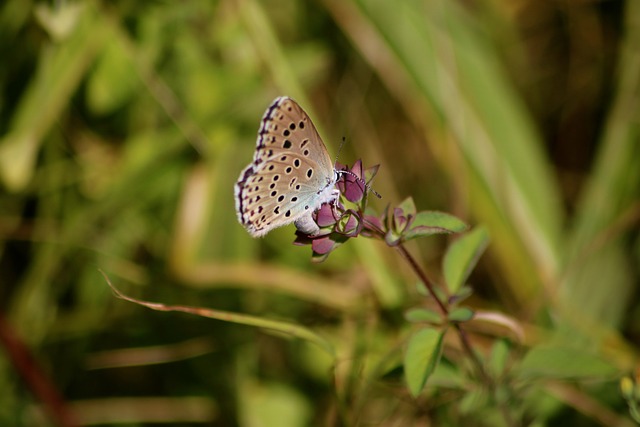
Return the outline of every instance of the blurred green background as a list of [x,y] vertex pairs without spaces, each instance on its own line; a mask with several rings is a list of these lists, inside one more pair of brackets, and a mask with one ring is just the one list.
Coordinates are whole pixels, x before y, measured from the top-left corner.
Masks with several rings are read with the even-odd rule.
[[[373,186],[384,198],[371,204],[380,211],[412,195],[419,209],[441,210],[489,228],[493,242],[470,282],[476,292],[471,305],[503,312],[519,320],[529,332],[526,346],[544,337],[569,341],[602,357],[627,373],[637,360],[640,336],[639,276],[640,252],[640,2],[634,1],[443,0],[189,1],[51,1],[7,0],[0,7],[0,326],[0,425],[57,425],[50,408],[71,412],[80,424],[261,426],[336,425],[337,413],[349,413],[347,425],[433,425],[432,411],[411,401],[399,378],[364,380],[369,361],[401,347],[409,327],[401,314],[416,301],[414,278],[395,252],[378,242],[358,238],[339,248],[324,264],[311,264],[309,247],[292,247],[293,227],[280,228],[262,239],[252,239],[236,221],[232,185],[253,154],[257,130],[264,110],[277,95],[292,96],[310,113],[333,157],[345,136],[341,163],[382,164]],[[150,301],[207,307],[297,323],[321,334],[336,346],[339,361],[335,366],[318,347],[245,326],[181,314],[157,312],[114,298],[99,270],[124,292]],[[542,425],[603,425],[603,421],[560,392],[553,397],[565,404],[548,411]],[[409,246],[437,282],[446,238],[433,238]],[[627,411],[610,378],[608,397],[592,396],[614,420],[624,418]],[[479,419],[464,425],[485,425]]]

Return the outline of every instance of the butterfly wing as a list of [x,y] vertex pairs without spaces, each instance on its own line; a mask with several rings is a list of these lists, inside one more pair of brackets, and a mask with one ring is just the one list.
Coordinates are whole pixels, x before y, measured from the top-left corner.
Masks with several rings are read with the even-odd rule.
[[239,222],[255,237],[262,236],[272,229],[295,221],[315,211],[320,205],[337,197],[334,187],[337,177],[327,150],[310,118],[296,102],[287,97],[280,97],[275,100],[265,113],[258,134],[257,145],[253,162],[242,171],[235,188],[236,208]]

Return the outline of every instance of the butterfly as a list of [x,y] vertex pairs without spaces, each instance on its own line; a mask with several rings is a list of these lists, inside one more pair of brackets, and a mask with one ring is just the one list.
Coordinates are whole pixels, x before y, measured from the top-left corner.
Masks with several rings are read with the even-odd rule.
[[238,220],[253,237],[261,237],[276,228],[293,222],[298,230],[307,235],[314,235],[320,230],[311,216],[322,204],[336,202],[340,193],[336,186],[340,173],[336,170],[325,145],[307,113],[300,106],[296,101],[288,97],[277,97],[265,112],[259,129],[255,153],[252,161],[241,173],[235,186],[235,204]]

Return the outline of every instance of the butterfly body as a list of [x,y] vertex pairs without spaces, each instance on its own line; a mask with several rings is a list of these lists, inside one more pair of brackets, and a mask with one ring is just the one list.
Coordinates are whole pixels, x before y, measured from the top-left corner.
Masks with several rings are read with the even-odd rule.
[[323,204],[335,201],[339,196],[339,191],[335,186],[339,175],[336,171],[324,143],[306,112],[293,99],[286,97],[278,97],[266,111],[262,119],[253,160],[241,173],[235,186],[235,202],[238,220],[253,237],[261,237],[273,229],[293,222],[299,230],[306,234],[315,234],[319,229],[311,215]]

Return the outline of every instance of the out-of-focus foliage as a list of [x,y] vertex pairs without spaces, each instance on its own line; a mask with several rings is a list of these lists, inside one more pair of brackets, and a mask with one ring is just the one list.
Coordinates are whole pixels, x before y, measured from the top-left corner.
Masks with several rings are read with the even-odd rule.
[[[636,1],[581,2],[417,0],[322,0],[318,1],[194,0],[171,2],[6,0],[0,8],[0,425],[72,424],[141,425],[154,422],[201,425],[499,425],[518,419],[531,425],[629,425],[627,402],[633,408],[634,367],[640,342],[638,291],[640,256],[640,3]],[[309,112],[331,152],[336,154],[343,135],[347,142],[339,160],[351,164],[356,157],[381,167],[372,185],[384,198],[369,202],[381,211],[411,196],[418,211],[448,211],[472,225],[483,224],[491,239],[485,256],[467,279],[475,292],[469,297],[467,283],[449,283],[475,310],[471,343],[494,376],[520,380],[511,391],[493,390],[520,412],[510,421],[462,372],[469,371],[458,342],[449,335],[436,346],[446,360],[432,370],[430,363],[413,366],[430,377],[425,389],[419,377],[407,388],[401,368],[408,337],[435,333],[416,324],[432,317],[414,277],[397,253],[378,242],[357,238],[339,247],[323,264],[311,264],[309,247],[294,247],[292,227],[275,230],[263,239],[253,240],[236,221],[232,184],[251,158],[263,109],[278,95],[292,96]],[[235,323],[153,311],[114,298],[99,269],[129,295],[166,304],[196,306],[298,324],[335,347],[336,360],[313,344]],[[449,240],[434,236],[406,243],[437,284],[451,282],[451,267],[440,268]],[[625,373],[628,386],[619,391],[618,381]]]

